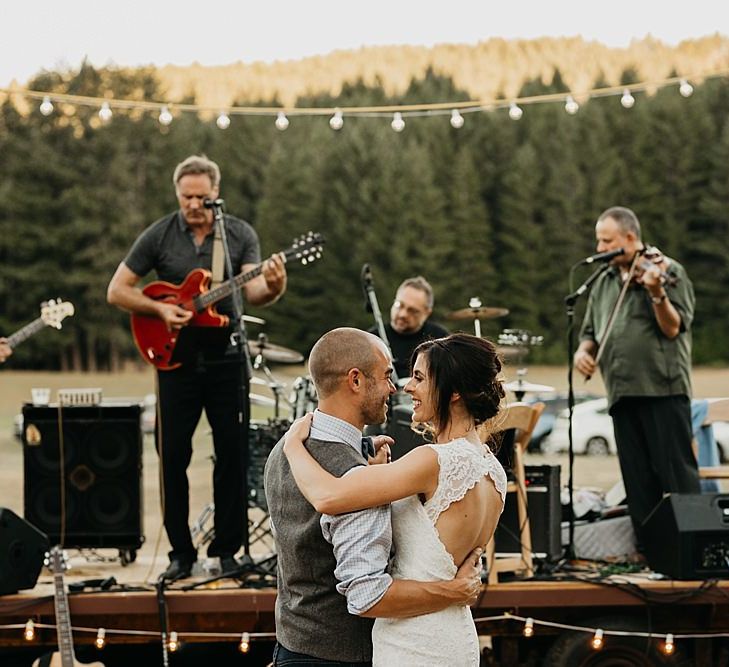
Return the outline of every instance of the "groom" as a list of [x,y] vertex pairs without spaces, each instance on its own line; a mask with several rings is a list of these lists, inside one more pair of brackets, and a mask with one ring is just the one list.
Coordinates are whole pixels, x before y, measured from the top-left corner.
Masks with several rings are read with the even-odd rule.
[[[374,617],[410,617],[438,611],[452,605],[471,605],[481,590],[479,559],[480,549],[474,551],[452,581],[419,582],[393,579],[386,571],[390,554],[392,537],[389,505],[334,516],[318,514],[300,492],[293,477],[280,441],[272,450],[265,467],[265,491],[278,554],[278,594],[276,605],[277,644],[274,653],[274,665],[369,665],[372,658],[371,631]],[[388,397],[396,390],[391,381],[392,361],[386,346],[378,337],[355,328],[337,328],[323,335],[314,346],[309,357],[309,370],[318,393],[319,406],[314,416],[307,450],[332,475],[341,476],[356,466],[366,465],[362,434],[365,425],[385,422]]]

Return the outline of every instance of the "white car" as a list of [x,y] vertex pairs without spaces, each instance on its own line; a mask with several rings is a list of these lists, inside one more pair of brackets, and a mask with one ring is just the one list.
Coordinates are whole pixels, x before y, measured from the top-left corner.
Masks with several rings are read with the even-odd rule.
[[[575,454],[604,455],[617,453],[612,419],[608,412],[607,398],[599,398],[575,405],[573,416],[573,449]],[[550,453],[568,451],[569,447],[568,433],[569,423],[568,411],[564,410],[557,417],[551,432],[546,438],[543,444],[543,451]]]

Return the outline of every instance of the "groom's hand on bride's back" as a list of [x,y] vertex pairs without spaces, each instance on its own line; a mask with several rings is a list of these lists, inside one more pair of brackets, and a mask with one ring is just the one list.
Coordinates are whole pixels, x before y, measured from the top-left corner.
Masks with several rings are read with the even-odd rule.
[[464,597],[463,604],[472,605],[477,601],[482,589],[481,575],[482,569],[481,561],[482,549],[476,547],[467,557],[458,570],[455,577],[454,582],[461,585]]

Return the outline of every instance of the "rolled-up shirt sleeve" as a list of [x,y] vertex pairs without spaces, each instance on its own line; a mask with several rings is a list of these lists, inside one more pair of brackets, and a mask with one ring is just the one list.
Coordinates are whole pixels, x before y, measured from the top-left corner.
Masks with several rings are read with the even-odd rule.
[[323,514],[320,521],[324,538],[332,544],[337,564],[334,573],[338,581],[337,590],[346,597],[348,613],[360,615],[369,609],[379,601],[392,583],[392,578],[386,571],[389,561],[392,544],[392,535],[390,505],[377,507],[335,516]]

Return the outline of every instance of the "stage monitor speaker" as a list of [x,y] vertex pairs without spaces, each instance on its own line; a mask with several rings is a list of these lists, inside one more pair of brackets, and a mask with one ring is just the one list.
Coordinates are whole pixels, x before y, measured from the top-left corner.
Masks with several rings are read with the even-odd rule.
[[23,409],[24,483],[24,516],[47,535],[52,543],[74,548],[108,547],[135,551],[143,543],[142,468],[141,406],[137,404],[98,405],[62,407],[25,405]]
[[0,595],[14,593],[22,589],[29,589],[34,587],[44,561],[44,557],[49,548],[48,537],[32,525],[8,509],[0,507]]
[[677,579],[729,578],[729,494],[679,494],[671,493],[664,496],[643,523],[641,539],[649,565],[655,571]]
[[[557,560],[562,556],[561,533],[560,466],[540,465],[542,466],[525,466],[525,477],[527,488],[527,502],[531,533],[532,551],[535,558],[551,561]],[[495,533],[495,549],[498,556],[515,556],[521,553],[520,535],[516,497],[516,493],[507,493],[506,504]]]

